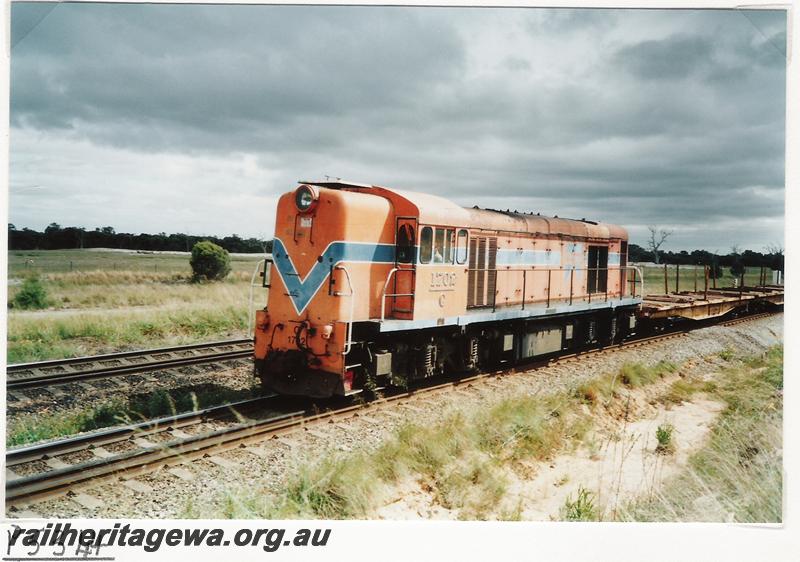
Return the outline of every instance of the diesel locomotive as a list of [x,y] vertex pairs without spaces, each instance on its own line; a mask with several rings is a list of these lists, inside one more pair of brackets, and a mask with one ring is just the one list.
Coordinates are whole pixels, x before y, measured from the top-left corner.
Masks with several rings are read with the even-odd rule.
[[621,226],[517,212],[462,207],[440,196],[339,181],[304,182],[278,200],[272,256],[265,265],[263,285],[270,288],[265,309],[257,311],[255,326],[255,370],[264,387],[274,392],[315,397],[345,395],[390,385],[406,386],[415,380],[450,373],[464,373],[553,355],[592,344],[618,341],[636,330],[635,310],[641,301],[641,274],[627,264],[628,233]]

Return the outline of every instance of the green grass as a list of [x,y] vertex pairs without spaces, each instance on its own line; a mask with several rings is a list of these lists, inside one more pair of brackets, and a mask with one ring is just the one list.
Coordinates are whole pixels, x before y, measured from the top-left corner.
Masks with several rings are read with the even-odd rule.
[[7,447],[17,446],[35,442],[74,434],[113,425],[121,421],[124,410],[123,404],[118,401],[111,401],[93,408],[50,416],[25,415],[19,418],[7,427],[6,443]]
[[[14,272],[29,275],[31,271],[41,269],[47,272],[38,277],[47,294],[49,309],[40,311],[9,310],[8,318],[8,339],[7,361],[15,363],[95,354],[127,349],[196,342],[204,340],[246,336],[250,282],[258,257],[232,257],[233,272],[223,282],[191,283],[189,256],[65,250],[61,251],[9,252],[10,270],[9,298],[13,301],[23,288],[19,280],[14,278]],[[263,306],[265,291],[257,288],[254,292],[254,307]],[[24,270],[24,259],[33,259],[38,267]],[[62,266],[73,261],[72,272]]]
[[724,401],[727,405],[713,429],[709,444],[690,458],[688,468],[665,484],[660,492],[630,504],[619,516],[624,520],[655,521],[728,521],[757,523],[782,521],[782,386],[783,382],[782,347],[775,347],[762,357],[741,362],[722,373],[715,388],[710,391],[713,396]]
[[618,389],[622,386],[630,388],[636,388],[656,381],[676,371],[678,367],[669,361],[660,361],[654,365],[649,366],[639,363],[625,363],[617,372],[598,377],[579,385],[575,392],[575,396],[580,399],[583,403],[590,404],[607,401],[615,397]]
[[204,385],[196,388],[178,388],[134,395],[126,400],[120,399],[112,399],[95,407],[51,414],[24,414],[14,419],[7,428],[6,446],[17,446],[44,440],[72,435],[82,432],[140,420],[146,420],[233,402],[253,396],[250,389],[237,390],[215,385]]

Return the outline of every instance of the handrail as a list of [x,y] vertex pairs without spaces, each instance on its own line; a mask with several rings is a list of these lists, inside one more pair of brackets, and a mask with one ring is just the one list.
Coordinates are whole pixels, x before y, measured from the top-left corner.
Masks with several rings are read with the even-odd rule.
[[[545,267],[531,265],[522,267],[504,266],[493,268],[464,268],[467,273],[473,272],[482,273],[490,272],[494,274],[510,273],[521,273],[523,277],[522,283],[523,289],[523,295],[519,302],[515,302],[513,306],[520,306],[524,309],[529,304],[537,302],[544,302],[548,304],[552,299],[551,290],[552,272],[570,272],[569,287],[569,296],[559,297],[570,300],[570,305],[574,298],[587,298],[591,302],[598,294],[600,300],[606,300],[623,299],[626,295],[636,297],[636,285],[639,285],[639,296],[644,296],[644,275],[639,267],[630,265],[600,268],[556,267]],[[574,276],[576,272],[605,272],[609,274],[613,272],[620,272],[620,284],[618,293],[609,295],[608,284],[610,280],[610,274],[606,278],[605,290],[603,289],[598,275],[596,290],[592,292],[588,290],[584,293],[576,293]],[[529,287],[534,282],[526,277],[535,273],[547,274],[549,280],[547,285],[540,285],[547,288],[547,298],[528,300]],[[626,271],[634,272],[633,279],[628,278],[623,282],[621,274]],[[487,295],[491,302],[486,306],[491,306],[497,294],[497,288],[494,295]],[[496,284],[496,288],[501,278],[498,274]],[[499,302],[493,305],[498,306]]]
[[[265,299],[268,303],[269,290],[269,286],[261,285],[257,285],[255,282],[262,264],[266,265],[266,260],[259,260],[257,263],[252,276],[249,290],[248,323],[248,333],[249,337],[254,337],[255,328],[255,324],[254,320],[255,316],[253,306],[254,302],[254,288],[260,286],[267,289],[267,299]],[[267,269],[264,266],[264,277],[266,281]]]
[[343,355],[348,355],[352,346],[352,331],[354,315],[355,291],[350,278],[349,272],[345,266],[339,264],[334,267],[334,269],[339,269],[343,271],[346,277],[350,289],[350,293],[334,292],[334,296],[349,296],[351,300],[350,315],[350,320],[348,323],[348,327],[346,340]]
[[393,274],[399,271],[414,271],[411,269],[405,269],[396,267],[389,271],[389,272],[381,294],[381,321],[385,321],[385,305],[386,297],[415,297],[415,292],[407,293],[386,293],[390,281]]

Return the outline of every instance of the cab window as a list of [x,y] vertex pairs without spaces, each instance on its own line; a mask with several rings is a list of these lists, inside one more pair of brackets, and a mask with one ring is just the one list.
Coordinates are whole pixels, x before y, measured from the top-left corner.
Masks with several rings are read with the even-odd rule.
[[446,230],[441,228],[437,228],[435,232],[434,253],[434,263],[444,263],[445,247],[445,238]]
[[467,260],[467,243],[468,235],[467,230],[463,229],[459,229],[458,234],[456,248],[456,260],[458,264],[465,264]]
[[397,254],[397,261],[400,263],[412,263],[415,246],[414,228],[408,224],[403,224],[398,231],[396,248]]
[[421,231],[420,252],[420,263],[426,264],[431,262],[433,247],[433,228],[425,226]]

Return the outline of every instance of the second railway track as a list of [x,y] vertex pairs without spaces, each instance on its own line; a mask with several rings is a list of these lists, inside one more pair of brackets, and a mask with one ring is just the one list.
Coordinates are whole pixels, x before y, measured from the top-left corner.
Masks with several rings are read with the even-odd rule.
[[252,339],[236,339],[161,348],[117,353],[95,356],[10,365],[7,368],[6,388],[11,391],[102,378],[135,374],[202,364],[216,363],[231,360],[248,358],[252,356]]

